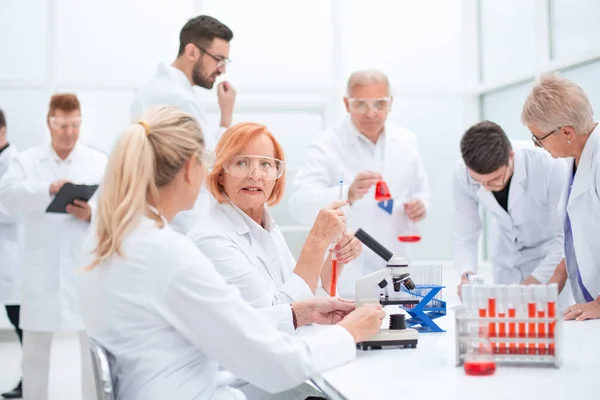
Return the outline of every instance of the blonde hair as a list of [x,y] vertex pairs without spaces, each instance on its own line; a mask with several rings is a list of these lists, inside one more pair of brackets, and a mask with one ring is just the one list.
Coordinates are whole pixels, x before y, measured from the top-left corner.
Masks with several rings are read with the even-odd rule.
[[588,134],[594,125],[593,110],[587,95],[582,88],[571,81],[555,73],[547,73],[539,77],[524,104],[521,115],[522,123],[528,126],[534,125],[543,132],[550,132],[560,127],[571,126],[577,134]]
[[357,86],[366,86],[364,85],[383,83],[388,87],[388,93],[389,91],[390,85],[388,77],[382,72],[378,70],[362,70],[352,73],[350,76],[347,83],[347,95],[350,96],[352,95],[352,90]]
[[[226,131],[220,139],[215,150],[216,156],[216,162],[211,172],[206,179],[206,186],[208,190],[220,204],[224,203],[228,201],[223,185],[219,183],[219,176],[224,173],[224,164],[232,157],[239,154],[246,145],[253,139],[261,135],[265,135],[272,141],[275,151],[275,157],[285,163],[285,156],[282,148],[272,133],[263,125],[250,122],[236,124]],[[279,203],[283,197],[285,184],[285,168],[284,173],[277,181],[270,196],[267,200],[267,205],[273,206]]]
[[139,224],[141,218],[145,213],[155,220],[160,227],[164,225],[161,217],[150,211],[149,203],[157,206],[159,198],[158,189],[171,183],[187,160],[196,155],[201,156],[204,146],[204,139],[198,122],[190,115],[177,108],[168,105],[149,109],[140,116],[140,122],[132,124],[121,136],[111,154],[106,169],[104,179],[99,195],[95,231],[97,246],[94,252],[95,259],[88,268],[93,268],[116,253],[122,257],[121,246],[124,237]]

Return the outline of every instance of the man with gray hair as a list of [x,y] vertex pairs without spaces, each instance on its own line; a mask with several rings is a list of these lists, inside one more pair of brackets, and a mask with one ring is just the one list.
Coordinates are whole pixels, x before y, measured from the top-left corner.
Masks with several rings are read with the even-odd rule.
[[534,143],[548,151],[554,158],[566,158],[570,178],[565,180],[563,196],[559,204],[564,228],[564,246],[565,258],[557,267],[551,282],[558,283],[561,291],[568,279],[575,299],[577,303],[566,310],[564,318],[582,320],[600,318],[600,215],[600,129],[594,120],[592,106],[584,90],[573,82],[556,74],[545,74],[540,77],[527,98],[522,110],[521,119],[531,132]]
[[[422,163],[415,134],[389,121],[388,117],[393,101],[387,76],[380,71],[366,70],[353,73],[348,80],[347,95],[343,100],[349,115],[341,123],[329,129],[310,146],[307,160],[297,173],[294,180],[297,190],[290,200],[290,208],[301,223],[312,224],[319,210],[338,197],[341,189],[343,199],[348,200],[350,205],[345,211],[350,229],[362,227],[396,255],[410,258],[409,248],[398,237],[420,238],[411,225],[425,218],[429,196],[429,186]],[[385,262],[372,252],[367,251],[354,261],[346,265],[338,283],[338,293],[342,296],[353,297],[355,280],[385,266]],[[386,183],[392,198],[384,199],[374,190]]]

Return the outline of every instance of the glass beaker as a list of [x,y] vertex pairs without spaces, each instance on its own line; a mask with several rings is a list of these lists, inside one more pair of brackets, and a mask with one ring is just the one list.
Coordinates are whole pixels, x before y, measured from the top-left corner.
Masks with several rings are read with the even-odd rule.
[[492,345],[489,340],[487,323],[475,321],[468,324],[468,332],[466,346],[466,353],[464,363],[464,370],[466,375],[475,376],[485,376],[494,374],[496,370],[496,364],[494,358]]
[[384,180],[380,180],[376,182],[375,193],[375,198],[376,202],[380,202],[390,200],[392,197],[387,184]]
[[421,241],[421,236],[419,232],[418,228],[415,222],[410,220],[406,214],[407,213],[402,213],[401,219],[397,235],[399,241],[405,243],[415,243]]

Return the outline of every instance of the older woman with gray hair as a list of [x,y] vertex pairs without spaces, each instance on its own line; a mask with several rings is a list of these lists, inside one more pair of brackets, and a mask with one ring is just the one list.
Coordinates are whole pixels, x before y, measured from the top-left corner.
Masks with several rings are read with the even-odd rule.
[[567,158],[570,173],[559,206],[563,219],[565,234],[565,259],[558,265],[550,282],[558,283],[561,291],[568,279],[577,304],[571,306],[565,310],[565,319],[583,320],[600,318],[600,129],[594,120],[592,107],[587,95],[582,88],[567,79],[556,74],[546,74],[539,78],[524,104],[521,116],[522,121],[530,130],[535,144],[547,150],[554,158]]

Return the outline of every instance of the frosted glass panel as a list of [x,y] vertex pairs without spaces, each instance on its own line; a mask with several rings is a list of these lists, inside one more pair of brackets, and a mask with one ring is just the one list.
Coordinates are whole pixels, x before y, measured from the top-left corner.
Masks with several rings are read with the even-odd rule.
[[234,85],[267,85],[273,87],[280,84],[306,87],[328,85],[330,76],[331,56],[331,6],[329,0],[282,1],[278,0],[231,0],[227,1],[217,0],[203,0],[202,5],[202,12],[213,16],[231,28],[234,34],[230,56],[232,62],[228,67],[228,77]]
[[564,71],[563,75],[572,80],[584,89],[589,98],[596,113],[596,121],[600,115],[600,62],[598,61],[593,63],[569,70]]
[[600,19],[600,2],[596,0],[552,0],[551,4],[552,20],[551,29],[553,33],[553,48],[554,52],[553,56],[558,59],[578,54],[592,49],[596,49],[600,48],[600,24],[597,23]]
[[193,0],[172,0],[167,3],[160,0],[110,0],[91,2],[83,2],[76,0],[56,0],[56,41],[57,77],[59,84],[83,83],[87,85],[100,84],[139,86],[154,75],[159,62],[172,62],[176,57],[179,45],[179,30],[192,15],[193,9]]
[[460,156],[459,149],[459,140],[466,128],[463,124],[463,102],[461,96],[441,95],[433,96],[419,95],[394,97],[394,104],[390,119],[415,133],[420,147],[420,151],[431,189],[431,200],[427,218],[418,225],[424,234],[421,242],[414,245],[414,254],[417,259],[451,259],[451,213],[452,207],[451,194],[453,169]]
[[241,112],[234,114],[234,123],[243,122],[253,122],[265,124],[268,128],[275,136],[281,145],[285,153],[287,169],[291,170],[296,170],[305,159],[308,147],[315,138],[323,132],[323,123],[322,114],[315,113],[293,112],[284,112],[272,113],[266,112],[246,113]]
[[43,0],[11,1],[6,0],[0,2],[0,81],[19,80],[40,81],[46,78],[46,73],[47,1]]
[[522,124],[520,118],[523,105],[532,87],[532,83],[530,83],[513,86],[500,90],[488,93],[482,96],[482,104],[483,118],[494,122],[500,125],[510,138],[515,139],[528,140],[532,137],[527,127]]
[[483,78],[486,83],[492,83],[528,74],[534,71],[535,51],[534,0],[481,0],[481,41],[483,69]]
[[344,81],[354,70],[368,68],[379,68],[389,75],[393,85],[454,87],[461,75],[461,5],[459,0],[416,1],[412,0],[372,0],[368,2],[361,0],[344,0],[342,10],[342,38]]
[[4,110],[7,121],[7,137],[10,142],[15,144],[19,150],[24,150],[50,141],[50,134],[47,127],[46,118],[50,97],[50,93],[42,90],[8,90],[0,88],[0,107]]
[[[82,126],[80,135],[80,139],[85,143],[107,154],[109,154],[116,139],[130,123],[131,119],[129,113],[130,106],[133,101],[133,91],[123,90],[72,90],[78,97],[80,101],[82,109]],[[66,88],[65,91],[72,91]]]

